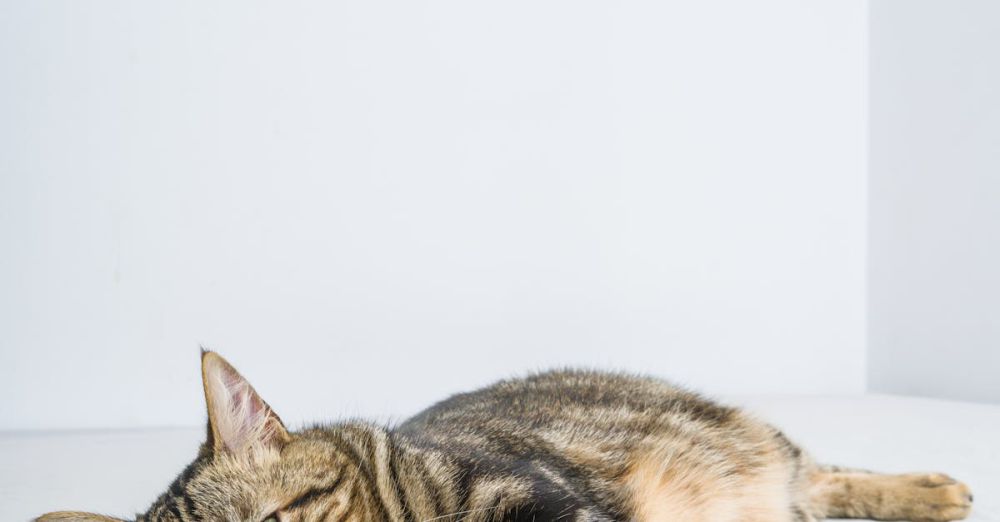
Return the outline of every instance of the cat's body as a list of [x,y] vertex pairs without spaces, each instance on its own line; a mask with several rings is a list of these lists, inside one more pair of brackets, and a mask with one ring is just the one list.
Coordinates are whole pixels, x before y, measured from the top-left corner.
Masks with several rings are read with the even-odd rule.
[[[359,421],[290,432],[240,375],[217,355],[208,352],[202,360],[209,414],[209,439],[196,460],[138,521],[156,522],[177,521],[261,522],[273,518],[280,521],[441,521],[803,522],[835,517],[938,521],[963,519],[970,510],[969,488],[941,474],[883,475],[818,466],[777,430],[733,408],[724,407],[655,379],[595,372],[561,371],[501,382],[484,389],[445,400],[391,430]],[[39,520],[111,521],[116,519],[78,513],[54,513]]]
[[516,491],[524,491],[523,499],[489,499],[481,505],[460,505],[466,510],[483,509],[503,501],[517,506],[524,520],[680,520],[687,521],[758,520],[762,521],[807,520],[793,513],[808,513],[807,498],[796,498],[807,486],[809,465],[801,452],[777,431],[733,409],[723,407],[654,379],[593,372],[561,371],[498,383],[488,388],[448,399],[407,421],[394,432],[399,443],[421,448],[434,448],[462,462],[462,468],[474,470],[471,491],[477,490],[476,481],[488,482],[492,476],[513,477]]

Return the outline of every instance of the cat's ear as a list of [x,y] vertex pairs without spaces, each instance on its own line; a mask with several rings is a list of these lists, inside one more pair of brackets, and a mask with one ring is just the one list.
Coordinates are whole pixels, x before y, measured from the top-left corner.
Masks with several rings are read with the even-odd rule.
[[244,378],[224,359],[214,352],[202,351],[202,373],[209,420],[209,442],[214,451],[219,452],[241,453],[256,448],[281,447],[291,439],[280,419]]
[[48,513],[37,518],[34,522],[124,522],[123,520],[102,515],[82,512],[69,512],[64,511]]

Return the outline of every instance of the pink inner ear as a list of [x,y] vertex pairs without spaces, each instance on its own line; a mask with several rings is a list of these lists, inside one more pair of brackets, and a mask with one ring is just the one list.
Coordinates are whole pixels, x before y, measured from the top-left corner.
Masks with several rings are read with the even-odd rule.
[[237,374],[227,371],[224,382],[226,389],[230,395],[233,412],[241,416],[243,421],[241,425],[249,427],[255,426],[265,421],[265,405],[256,395],[251,389],[248,383]]
[[203,368],[212,430],[216,437],[214,441],[215,447],[233,452],[239,452],[253,447],[279,444],[287,439],[287,434],[280,420],[240,374],[221,358],[212,354],[205,360]]
[[220,370],[218,378],[224,389],[225,396],[229,399],[218,419],[218,428],[222,443],[229,451],[239,451],[251,446],[259,444],[266,445],[275,442],[278,432],[282,429],[280,423],[246,380],[232,368],[223,366]]

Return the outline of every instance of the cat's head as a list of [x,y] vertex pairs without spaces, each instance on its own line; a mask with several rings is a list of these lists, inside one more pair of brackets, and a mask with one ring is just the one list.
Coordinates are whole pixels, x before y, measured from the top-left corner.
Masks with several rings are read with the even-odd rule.
[[[349,451],[344,451],[330,431],[316,430],[293,434],[286,429],[281,420],[245,379],[223,358],[212,352],[202,352],[202,374],[208,413],[208,435],[196,458],[146,512],[135,517],[136,522],[281,522],[319,519],[369,518],[364,514],[370,502],[359,474],[360,465]],[[89,513],[64,511],[42,515],[35,522],[124,522],[120,519]]]

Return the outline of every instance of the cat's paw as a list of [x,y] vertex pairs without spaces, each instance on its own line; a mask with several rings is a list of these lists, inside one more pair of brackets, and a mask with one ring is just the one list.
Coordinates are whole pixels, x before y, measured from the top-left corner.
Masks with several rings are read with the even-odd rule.
[[969,487],[945,474],[939,473],[911,474],[901,476],[909,486],[904,496],[910,500],[911,520],[923,522],[932,522],[962,520],[968,516],[972,508],[973,496]]

